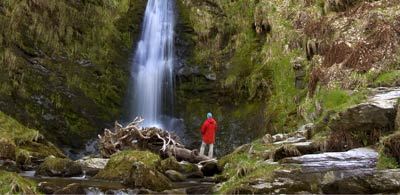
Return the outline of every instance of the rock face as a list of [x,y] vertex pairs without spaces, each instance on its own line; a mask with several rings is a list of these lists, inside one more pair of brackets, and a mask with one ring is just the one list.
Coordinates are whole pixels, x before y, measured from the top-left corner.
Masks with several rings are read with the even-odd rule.
[[63,177],[67,177],[78,176],[82,174],[82,167],[77,163],[69,159],[65,159],[53,157],[49,156],[45,160],[38,168],[35,175],[38,176],[45,176],[58,177],[56,176]]
[[[23,123],[40,130],[52,141],[71,146],[81,146],[85,140],[95,135],[96,131],[120,116],[125,89],[128,82],[127,60],[131,52],[132,43],[139,32],[145,6],[147,1],[143,0],[131,0],[116,3],[112,5],[105,0],[95,1],[56,1],[51,4],[47,1],[39,2],[18,2],[2,3],[0,7],[0,34],[7,34],[7,37],[0,36],[0,54],[2,58],[0,74],[3,79],[2,84],[4,90],[0,90],[0,109]],[[52,12],[57,9],[57,14],[41,14]],[[7,28],[10,24],[15,24],[13,28]],[[80,22],[76,22],[77,17],[81,18]],[[11,19],[18,18],[18,22]]]

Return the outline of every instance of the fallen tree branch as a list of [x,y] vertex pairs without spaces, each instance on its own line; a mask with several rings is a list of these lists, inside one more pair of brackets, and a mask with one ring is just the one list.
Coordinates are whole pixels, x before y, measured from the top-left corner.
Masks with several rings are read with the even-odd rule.
[[194,163],[210,160],[207,156],[201,155],[200,156],[196,150],[190,150],[184,147],[184,145],[180,143],[179,138],[174,134],[164,130],[155,127],[149,128],[143,128],[139,126],[144,120],[138,116],[134,120],[125,127],[116,121],[113,130],[105,129],[103,135],[98,135],[100,152],[102,156],[108,158],[113,154],[122,150],[129,149],[134,149],[149,150],[153,152],[158,153],[163,157],[173,156],[178,160],[182,160]]

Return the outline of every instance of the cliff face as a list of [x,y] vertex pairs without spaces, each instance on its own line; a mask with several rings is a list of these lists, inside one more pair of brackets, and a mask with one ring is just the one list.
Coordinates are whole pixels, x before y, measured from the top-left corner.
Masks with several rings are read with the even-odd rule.
[[56,0],[44,1],[22,0],[20,1],[0,1],[0,76],[1,80],[0,93],[0,110],[17,119],[25,125],[41,130],[49,138],[63,144],[78,146],[84,140],[95,135],[96,131],[104,127],[107,123],[119,118],[128,78],[128,58],[136,35],[139,31],[146,0],[98,1],[80,1]]
[[178,27],[178,55],[183,57],[177,68],[177,100],[180,113],[189,129],[197,129],[205,112],[213,111],[218,119],[222,123],[219,138],[224,143],[244,142],[266,132],[272,133],[292,131],[300,123],[320,121],[325,114],[331,111],[338,111],[365,98],[366,87],[394,86],[399,84],[400,75],[398,59],[400,6],[397,2],[385,0],[375,1],[334,1],[324,0],[290,1],[251,0],[247,1],[215,0],[177,0],[180,15]]

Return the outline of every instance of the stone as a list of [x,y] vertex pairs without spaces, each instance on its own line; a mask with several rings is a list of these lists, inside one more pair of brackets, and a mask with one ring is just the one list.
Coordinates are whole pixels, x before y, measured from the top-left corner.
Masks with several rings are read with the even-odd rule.
[[55,191],[54,194],[86,194],[85,190],[84,189],[80,184],[76,183],[71,183],[73,184],[70,184],[63,188]]
[[76,161],[74,161],[81,165],[82,168],[85,175],[92,176],[96,175],[101,169],[104,169],[109,159],[101,158],[85,158]]
[[[332,130],[328,140],[327,149],[331,151],[342,151],[366,145],[372,145],[379,141],[379,134],[390,132],[394,130],[396,113],[396,103],[398,98],[400,98],[400,88],[378,88],[370,90],[374,95],[370,96],[365,102],[353,106],[341,112],[334,114],[332,114],[326,118],[325,125],[320,126],[318,131],[322,131],[327,128]],[[364,136],[362,140],[359,137],[363,135],[376,135],[374,136]],[[347,139],[343,139],[344,136]]]
[[370,168],[375,167],[378,155],[378,154],[374,149],[368,148],[357,148],[344,152],[327,152],[319,154],[310,154],[294,157],[290,157],[282,159],[281,163],[288,164],[292,164],[301,165],[303,171],[308,171],[320,171],[318,172],[327,171],[337,170],[344,169],[351,169]]
[[42,192],[46,194],[54,194],[55,192],[56,191],[61,189],[61,187],[59,185],[52,183],[44,181],[45,182],[40,182],[38,185],[38,189]]
[[337,194],[344,193],[348,194],[350,193],[365,194],[388,193],[398,193],[400,190],[400,169],[391,169],[389,170],[373,171],[362,174],[353,175],[349,177],[333,179],[333,181],[323,184],[322,189],[322,193],[330,193]]
[[15,156],[16,146],[13,141],[4,138],[0,138],[0,159],[4,159],[15,160],[16,158]]
[[207,161],[202,164],[201,172],[205,175],[203,176],[212,176],[216,174],[218,174],[222,172],[222,167],[219,166],[217,161],[213,160],[211,161]]
[[165,173],[166,176],[172,181],[176,182],[180,182],[185,180],[185,176],[178,172],[179,171],[171,170],[167,170]]
[[149,167],[141,162],[139,160],[138,162],[134,162],[131,169],[129,169],[128,177],[125,179],[123,183],[128,187],[133,188],[141,188],[141,187],[153,190],[158,191],[158,192],[166,190],[171,189],[171,184],[169,179],[161,173],[154,168]]
[[53,156],[49,156],[45,160],[38,168],[35,175],[38,176],[46,176],[57,177],[55,176],[64,177],[68,177],[79,176],[83,173],[81,165],[69,159],[57,158]]

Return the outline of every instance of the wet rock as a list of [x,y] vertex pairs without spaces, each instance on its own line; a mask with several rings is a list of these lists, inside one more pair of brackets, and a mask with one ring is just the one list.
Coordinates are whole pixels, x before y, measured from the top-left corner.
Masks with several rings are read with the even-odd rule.
[[147,166],[141,162],[137,162],[133,163],[132,167],[129,172],[128,175],[127,179],[125,179],[124,184],[125,185],[132,188],[141,188],[141,187],[157,191],[162,191],[167,190],[171,188],[171,184],[169,179],[165,176],[153,168]]
[[18,172],[19,168],[18,168],[16,163],[15,161],[6,159],[7,160],[0,160],[0,169],[3,170],[9,171],[12,172]]
[[16,146],[13,141],[4,138],[0,138],[0,159],[4,159],[15,160],[16,157],[15,156]]
[[187,194],[186,189],[182,188],[178,189],[167,190],[163,191],[162,194],[173,195],[175,195],[180,194],[185,195]]
[[174,170],[167,170],[165,173],[166,176],[172,181],[176,182],[183,181],[185,180],[185,176],[178,172]]
[[61,189],[62,187],[59,185],[53,183],[47,182],[40,182],[38,185],[38,189],[42,192],[46,194],[52,194],[56,191]]
[[218,174],[222,172],[222,167],[219,166],[217,162],[217,161],[212,160],[214,161],[208,161],[203,163],[202,166],[201,171],[204,175],[205,176],[212,176],[216,174]]
[[81,165],[69,159],[58,158],[51,156],[45,159],[45,160],[38,168],[35,175],[38,176],[47,176],[56,177],[54,176],[67,177],[78,176],[82,174],[82,169]]
[[342,179],[337,179],[323,185],[322,190],[323,193],[336,193],[334,194],[343,193],[347,193],[345,194],[354,193],[362,194],[381,193],[398,193],[400,190],[400,169],[390,169],[392,170],[375,171],[364,174],[355,175]]
[[80,184],[76,183],[71,183],[73,184],[70,184],[63,188],[55,191],[54,194],[86,194],[85,190],[84,189]]
[[288,138],[282,141],[274,142],[275,145],[288,144],[301,142],[305,142],[306,140],[306,138],[304,137],[288,137]]

